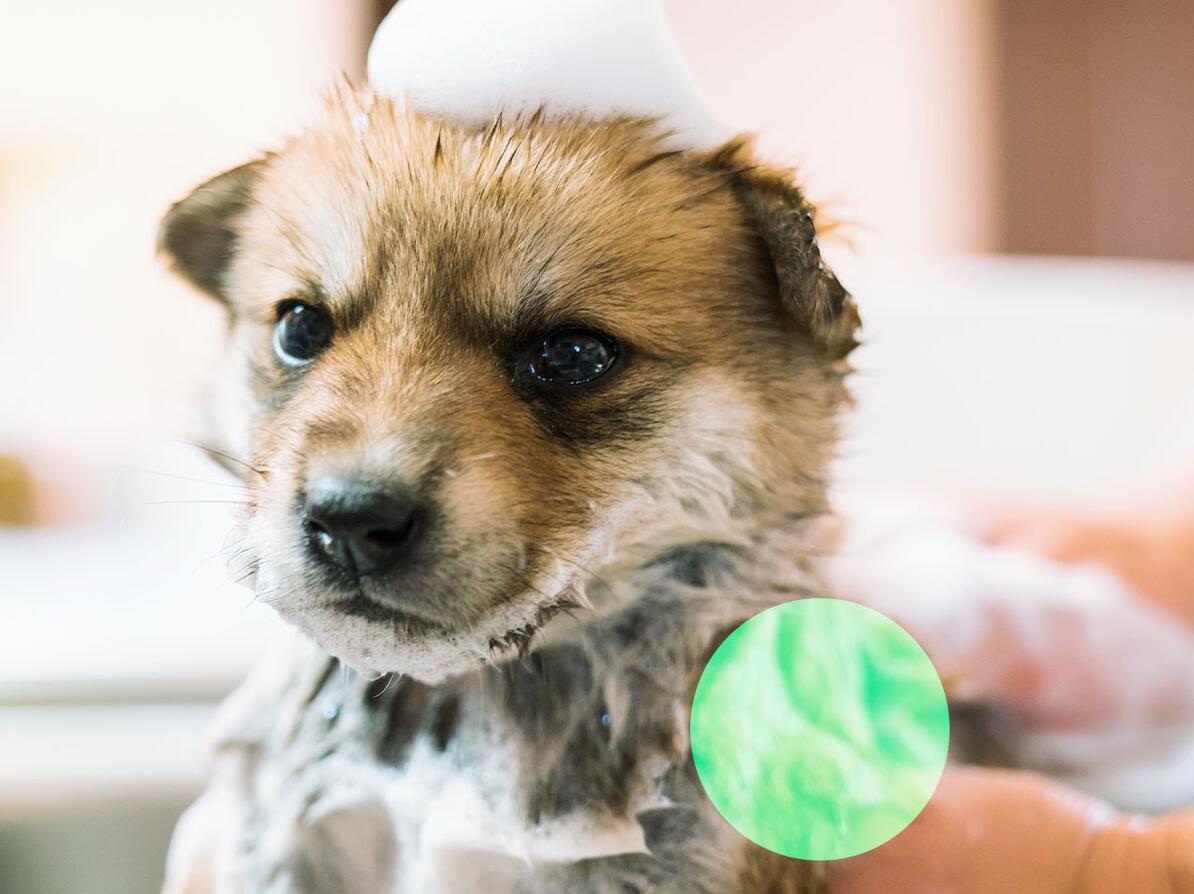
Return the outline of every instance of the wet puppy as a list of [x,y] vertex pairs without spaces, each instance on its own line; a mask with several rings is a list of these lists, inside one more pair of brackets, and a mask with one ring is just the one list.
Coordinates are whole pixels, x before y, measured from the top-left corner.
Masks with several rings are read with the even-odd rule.
[[211,180],[173,208],[162,226],[162,246],[181,274],[228,306],[231,344],[227,374],[243,393],[241,418],[223,418],[224,452],[245,458],[251,499],[232,554],[259,594],[312,640],[271,658],[225,709],[212,784],[177,832],[168,889],[217,892],[816,891],[818,869],[762,853],[727,828],[699,792],[687,747],[688,700],[704,660],[728,628],[762,608],[816,590],[817,522],[827,512],[824,481],[845,394],[842,369],[859,321],[852,301],[821,261],[810,207],[787,173],[761,166],[743,140],[709,153],[675,147],[649,122],[535,115],[474,127],[425,117],[369,94],[346,92],[330,103],[326,123],[270,155]]

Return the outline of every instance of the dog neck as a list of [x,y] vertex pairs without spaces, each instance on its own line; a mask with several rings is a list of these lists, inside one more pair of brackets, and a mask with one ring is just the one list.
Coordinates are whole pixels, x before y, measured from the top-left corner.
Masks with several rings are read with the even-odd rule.
[[833,550],[837,525],[830,514],[817,512],[786,515],[767,524],[744,530],[732,538],[696,539],[663,547],[645,546],[629,550],[586,575],[576,586],[584,609],[552,618],[530,645],[530,651],[543,646],[576,642],[608,651],[610,639],[631,650],[643,643],[673,654],[681,664],[668,671],[687,677],[702,664],[709,651],[731,628],[764,609],[797,598],[825,594],[819,567],[822,559]]

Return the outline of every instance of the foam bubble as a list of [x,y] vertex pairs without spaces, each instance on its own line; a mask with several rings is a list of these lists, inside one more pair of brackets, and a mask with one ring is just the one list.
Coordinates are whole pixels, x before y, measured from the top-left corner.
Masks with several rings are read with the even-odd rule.
[[368,71],[371,84],[381,94],[406,101],[431,114],[479,122],[491,119],[499,109],[510,115],[543,107],[550,113],[576,112],[598,117],[619,114],[660,118],[675,134],[675,143],[710,148],[729,134],[713,120],[700,97],[670,33],[660,0],[419,0],[402,0],[381,24],[369,52]]

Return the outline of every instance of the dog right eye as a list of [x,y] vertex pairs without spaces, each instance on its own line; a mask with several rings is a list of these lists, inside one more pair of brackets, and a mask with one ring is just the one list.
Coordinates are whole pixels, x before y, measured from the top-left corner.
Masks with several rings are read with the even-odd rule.
[[333,325],[330,315],[323,308],[291,300],[280,306],[273,336],[273,348],[278,359],[284,366],[295,368],[309,363],[328,348],[332,341]]
[[616,341],[605,334],[577,328],[567,328],[550,333],[535,346],[526,360],[526,369],[540,382],[548,385],[569,387],[588,385],[609,372],[619,360],[619,347]]

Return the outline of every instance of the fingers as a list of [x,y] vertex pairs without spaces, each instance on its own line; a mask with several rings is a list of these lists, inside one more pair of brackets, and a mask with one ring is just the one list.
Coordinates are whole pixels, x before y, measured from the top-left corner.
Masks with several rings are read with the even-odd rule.
[[1126,817],[1057,783],[1029,774],[1006,771],[958,769],[949,771],[926,810],[905,832],[877,850],[837,863],[831,871],[831,894],[880,894],[948,891],[957,894],[1054,894],[1137,894],[1194,891],[1194,814],[1184,814],[1150,823],[1136,817]]
[[965,534],[956,518],[926,514],[914,504],[889,503],[856,506],[842,551],[828,566],[832,591],[877,609],[900,623],[922,644],[949,687],[951,697],[1004,707],[1030,733],[1076,733],[1133,732],[1194,721],[1194,690],[1186,683],[1194,673],[1194,629],[1175,624],[1171,617],[1144,604],[1115,577],[1095,568],[1063,567],[1025,551],[993,548]]
[[1078,875],[1075,890],[1076,894],[1128,894],[1134,892],[1165,894],[1187,894],[1194,891],[1194,811],[1151,821],[1138,817],[1121,817],[1096,831]]
[[1010,891],[1026,894],[1070,891],[1080,862],[1092,836],[1092,828],[1099,820],[1099,809],[1065,789],[1028,775],[997,771],[950,770],[924,812],[905,831],[884,846],[834,866],[830,889],[833,894],[878,894],[891,891],[914,892],[950,891],[959,894],[1000,894]]
[[1186,558],[1194,548],[1194,511],[1187,507],[1184,515],[1158,501],[1149,512],[1147,507],[1103,517],[1042,508],[988,505],[976,507],[969,527],[973,534],[988,544],[1025,550],[1063,564],[1089,563],[1102,566],[1116,573],[1138,594],[1178,616],[1194,627],[1194,565]]

